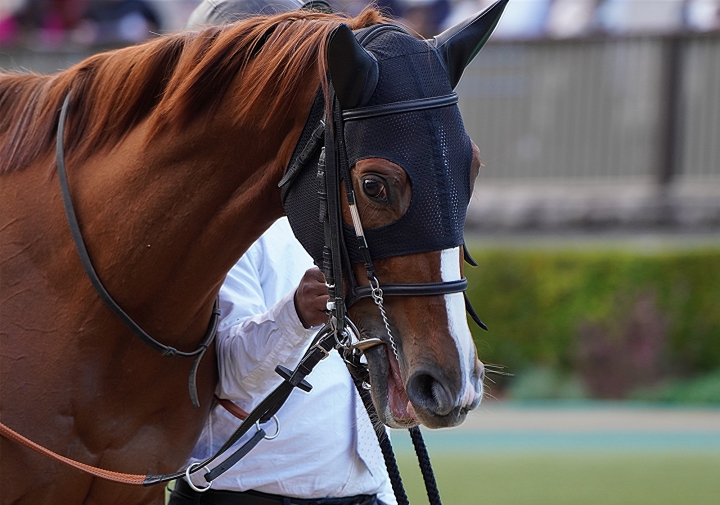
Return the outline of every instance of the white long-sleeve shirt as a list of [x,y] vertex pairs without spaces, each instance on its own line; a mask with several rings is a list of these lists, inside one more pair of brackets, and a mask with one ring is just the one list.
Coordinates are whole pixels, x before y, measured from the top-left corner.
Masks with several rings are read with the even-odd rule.
[[[278,413],[280,432],[276,439],[262,441],[229,471],[214,481],[213,488],[237,491],[253,490],[280,495],[304,498],[340,497],[362,494],[376,494],[387,504],[396,504],[378,444],[369,419],[346,368],[337,352],[333,352],[306,378],[314,387],[309,394],[296,388]],[[317,331],[304,329],[295,310],[293,298],[295,290],[304,272],[313,266],[311,259],[293,236],[287,219],[283,218],[272,226],[246,253],[229,273],[220,292],[221,318],[217,340],[220,379],[217,391],[219,397],[231,400],[246,411],[250,411],[282,381],[274,370],[278,363],[293,370]],[[203,460],[216,452],[241,423],[218,404],[212,411],[192,456],[191,462]],[[199,472],[192,478],[200,487],[206,485]],[[264,427],[269,434],[274,434],[275,424],[271,421]],[[238,443],[242,443],[255,433],[252,428]]]

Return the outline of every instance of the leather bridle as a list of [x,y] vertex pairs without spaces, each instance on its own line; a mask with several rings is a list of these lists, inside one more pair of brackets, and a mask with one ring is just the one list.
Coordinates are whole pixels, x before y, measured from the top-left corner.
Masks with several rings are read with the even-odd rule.
[[[293,371],[278,365],[276,372],[284,379],[246,418],[216,454],[205,460],[192,465],[183,472],[167,476],[149,476],[146,485],[185,475],[191,484],[190,475],[202,469],[208,486],[194,489],[201,491],[209,489],[212,482],[235,464],[265,437],[265,430],[259,426],[271,420],[295,387],[308,391],[313,387],[304,378],[334,349],[341,351],[355,377],[367,371],[366,366],[361,363],[359,357],[368,347],[387,344],[397,353],[382,302],[383,293],[389,296],[427,296],[463,292],[467,287],[467,279],[444,282],[379,285],[361,225],[344,150],[341,112],[331,86],[329,99],[333,106],[333,127],[326,127],[326,118],[315,122],[309,119],[300,137],[310,138],[303,147],[296,150],[280,183],[284,194],[300,171],[316,167],[318,184],[319,216],[324,228],[325,240],[322,269],[325,274],[329,297],[328,306],[329,320],[318,333],[313,342]],[[388,334],[388,342],[376,338],[364,339],[347,315],[347,307],[368,296],[372,298],[380,309]],[[352,270],[343,228],[341,191],[344,187],[353,219],[357,242],[364,259],[369,286],[359,286]],[[210,470],[209,465],[234,445],[255,425],[256,433],[220,464]],[[437,101],[427,100],[428,108],[448,105],[446,96]],[[386,434],[381,430],[377,433],[381,446],[389,444]],[[391,104],[390,110],[381,113],[392,113],[403,110],[401,104]],[[475,320],[485,328],[471,307],[466,296],[466,306]],[[320,154],[316,164],[310,163],[319,148]],[[316,99],[313,109],[317,106],[324,107],[324,101]],[[364,402],[369,405],[369,396],[361,394]],[[412,438],[421,437],[415,427]],[[474,263],[472,259],[465,251],[465,260]],[[344,290],[344,279],[348,279],[348,289]],[[380,25],[384,31],[388,26]]]
[[190,352],[183,352],[173,347],[162,344],[144,331],[119,305],[108,292],[95,270],[84,242],[72,201],[65,164],[64,140],[65,124],[72,93],[68,93],[61,108],[56,139],[56,161],[64,208],[71,234],[83,267],[90,281],[101,300],[125,325],[135,335],[146,345],[165,356],[169,357],[194,358],[189,377],[188,385],[190,397],[194,407],[198,408],[200,404],[196,384],[197,372],[201,359],[213,341],[217,333],[220,312],[218,297],[214,303],[211,318],[206,331],[197,348]]

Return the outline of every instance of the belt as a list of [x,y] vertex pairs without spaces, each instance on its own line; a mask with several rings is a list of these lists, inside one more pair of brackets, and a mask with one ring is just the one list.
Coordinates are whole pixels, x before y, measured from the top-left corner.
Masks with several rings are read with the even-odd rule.
[[373,505],[377,504],[376,495],[358,495],[349,497],[335,498],[302,499],[264,493],[252,490],[240,492],[224,490],[210,490],[200,493],[192,489],[184,479],[180,478],[176,482],[172,495],[177,495],[178,498],[186,498],[202,505]]

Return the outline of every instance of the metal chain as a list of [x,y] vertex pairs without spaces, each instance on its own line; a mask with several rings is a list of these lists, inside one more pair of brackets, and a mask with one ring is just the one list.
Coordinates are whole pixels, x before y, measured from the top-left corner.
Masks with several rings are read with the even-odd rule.
[[391,331],[388,318],[384,307],[383,292],[376,277],[374,276],[370,281],[370,285],[372,289],[372,297],[380,312],[383,320],[392,350],[396,359],[399,364],[399,356],[397,347]]

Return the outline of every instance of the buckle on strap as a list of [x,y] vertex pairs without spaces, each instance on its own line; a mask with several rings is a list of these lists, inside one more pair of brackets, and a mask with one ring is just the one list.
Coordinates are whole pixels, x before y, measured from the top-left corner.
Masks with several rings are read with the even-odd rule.
[[[200,463],[194,463],[187,467],[185,472],[185,476],[187,484],[197,493],[203,493],[209,490],[212,486],[212,481],[210,481],[206,487],[202,487],[195,485],[191,479],[190,474],[194,472],[201,467]],[[202,467],[206,470],[206,475],[210,473],[210,469],[206,466]]]

